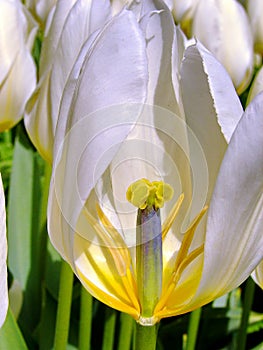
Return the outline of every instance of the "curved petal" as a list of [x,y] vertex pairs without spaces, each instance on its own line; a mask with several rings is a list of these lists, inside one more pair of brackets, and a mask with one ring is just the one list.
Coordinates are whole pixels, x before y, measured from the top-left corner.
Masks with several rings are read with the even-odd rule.
[[230,75],[237,90],[240,94],[247,87],[251,79],[253,71],[253,39],[248,17],[243,7],[238,1],[232,0],[215,0],[209,1],[201,0],[198,5],[193,19],[192,30],[192,34],[206,46],[217,58],[224,66]]
[[22,118],[26,104],[29,98],[34,90],[36,83],[36,70],[34,62],[32,57],[30,53],[27,49],[22,49],[18,54],[14,63],[9,72],[8,76],[3,84],[0,89],[0,132],[10,128],[18,122]]
[[[211,53],[204,48],[198,41],[195,45],[190,46],[186,49],[181,69],[181,82],[182,96],[185,113],[186,121],[192,131],[199,141],[205,155],[209,177],[208,188],[207,195],[203,190],[207,184],[202,184],[202,181],[208,181],[204,178],[201,178],[201,182],[196,184],[196,198],[202,198],[203,203],[199,203],[199,207],[193,209],[192,219],[201,209],[204,204],[209,202],[219,169],[222,160],[229,140],[242,114],[243,110],[230,78],[224,68]],[[204,171],[204,169],[199,169],[199,171]],[[194,197],[193,206],[196,199]],[[193,175],[197,177],[198,173]]]
[[204,264],[200,286],[194,301],[201,303],[206,303],[235,288],[247,278],[263,258],[263,237],[262,233],[263,215],[263,136],[262,132],[263,124],[263,93],[260,93],[247,108],[231,139],[230,143],[222,164],[210,206],[208,216],[204,255]]
[[[148,79],[145,43],[144,39],[135,17],[131,11],[125,9],[122,13],[110,20],[97,36],[86,54],[76,85],[70,109],[64,116],[60,115],[59,123],[64,123],[65,119],[68,120],[68,129],[69,133],[66,139],[60,134],[57,143],[53,169],[53,179],[50,190],[49,207],[49,231],[51,239],[56,247],[65,258],[72,261],[72,253],[70,248],[79,215],[91,191],[111,161],[120,144],[132,128],[141,109],[141,105],[146,99],[146,88]],[[56,205],[56,200],[58,202],[63,227],[61,233],[57,229],[57,223],[58,217],[55,217],[52,207]]]
[[7,267],[6,263],[7,255],[7,250],[6,227],[6,222],[5,203],[4,194],[1,175],[0,177],[0,328],[3,324],[7,313],[8,305],[8,297],[7,274]]

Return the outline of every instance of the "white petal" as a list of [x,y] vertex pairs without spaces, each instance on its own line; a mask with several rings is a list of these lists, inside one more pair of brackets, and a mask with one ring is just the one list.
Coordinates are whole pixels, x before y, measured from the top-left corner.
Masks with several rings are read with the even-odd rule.
[[[219,169],[222,160],[229,140],[242,114],[243,110],[230,78],[223,67],[212,54],[207,51],[198,41],[197,44],[189,47],[186,50],[181,70],[181,84],[183,101],[186,121],[192,131],[199,141],[205,155],[209,177],[208,190],[208,194],[204,193],[206,183],[201,183],[208,180],[204,177],[199,184],[196,184],[197,193],[195,198],[204,198],[204,202],[209,202]],[[198,172],[206,170],[200,169],[192,175],[198,179]],[[200,207],[195,210],[193,217],[203,208]]]
[[[53,64],[50,84],[51,106],[51,112],[54,120],[53,124],[54,128],[56,125],[55,120],[57,120],[58,116],[62,93],[72,68],[83,44],[91,34],[102,26],[110,16],[110,5],[108,1],[100,1],[99,3],[96,1],[78,0],[72,8],[65,22],[57,48],[55,56],[52,63]],[[53,134],[56,132],[53,129]]]
[[[59,143],[66,140],[60,138],[56,148],[56,156],[53,171],[53,179],[56,183],[51,185],[49,204],[49,232],[53,242],[62,255],[69,257],[70,240],[74,238],[70,234],[70,225],[75,229],[78,216],[86,200],[97,181],[110,163],[120,144],[127,135],[138,117],[142,105],[136,106],[146,100],[147,70],[145,42],[135,17],[131,11],[125,10],[110,21],[97,36],[86,56],[77,83],[69,111],[68,128],[70,132],[64,145]],[[60,236],[62,232],[58,233],[57,224],[58,217],[54,217],[52,208],[56,201],[69,224],[63,231],[64,238]],[[60,164],[59,146],[63,146],[65,153]],[[66,110],[64,116],[59,116],[59,122],[64,123],[63,119],[68,117]],[[60,130],[59,124],[57,130]]]
[[36,83],[36,70],[34,62],[32,57],[29,51],[25,48],[18,53],[13,65],[10,70],[8,76],[5,81],[0,90],[0,132],[11,127],[15,124],[22,118],[26,104],[29,98],[34,90]]
[[7,267],[6,263],[7,255],[7,251],[6,228],[6,222],[5,203],[4,194],[1,176],[0,177],[0,327],[3,325],[6,315],[8,307],[8,297],[7,274]]
[[169,10],[163,3],[156,1],[146,1],[142,3],[142,8],[140,24],[141,27],[144,32],[147,45],[147,53],[149,76],[148,92],[147,103],[151,105],[157,105],[168,109],[174,111],[176,104],[172,82],[172,47],[174,39],[174,24],[173,19]]
[[246,110],[231,140],[222,164],[213,195],[208,215],[207,229],[205,245],[203,275],[197,298],[211,300],[235,288],[247,278],[263,258],[263,237],[262,233],[263,217],[263,136],[263,92],[253,100]]

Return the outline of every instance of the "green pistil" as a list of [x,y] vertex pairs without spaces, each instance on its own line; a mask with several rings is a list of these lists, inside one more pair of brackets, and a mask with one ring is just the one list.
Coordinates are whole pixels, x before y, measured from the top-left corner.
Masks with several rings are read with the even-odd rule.
[[141,314],[140,323],[146,325],[151,325],[154,309],[161,295],[162,289],[162,272],[163,268],[162,255],[162,229],[161,225],[160,212],[159,208],[163,207],[164,203],[172,198],[173,194],[173,190],[171,186],[162,182],[151,182],[145,179],[141,179],[130,185],[126,195],[129,201],[138,208],[136,238],[136,265],[138,293],[141,306]]

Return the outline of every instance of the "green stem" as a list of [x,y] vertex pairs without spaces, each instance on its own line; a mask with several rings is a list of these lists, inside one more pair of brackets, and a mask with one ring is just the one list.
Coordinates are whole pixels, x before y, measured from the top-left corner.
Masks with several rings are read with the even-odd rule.
[[202,307],[191,312],[188,326],[187,339],[186,350],[194,350],[196,346],[198,331],[201,315],[202,309]]
[[115,325],[116,321],[116,317],[117,313],[116,311],[112,309],[107,307],[106,310],[105,315],[104,330],[103,339],[103,343],[102,350],[112,350],[114,345]]
[[40,247],[38,257],[39,255],[39,275],[41,283],[43,283],[45,274],[46,261],[47,249],[47,243],[48,239],[47,230],[46,223],[47,225],[47,207],[49,190],[51,174],[51,166],[47,163],[45,163],[44,181],[42,187],[42,193],[40,213],[40,220],[39,224],[40,232]]
[[73,273],[71,267],[62,259],[61,266],[60,279],[59,294],[57,316],[56,325],[54,346],[54,350],[65,350],[67,345],[68,336],[70,319],[71,304],[73,284]]
[[46,265],[47,249],[47,245],[48,237],[46,223],[47,225],[47,208],[49,189],[51,174],[51,167],[46,161],[45,166],[44,177],[42,187],[42,191],[40,211],[39,224],[39,248],[37,256],[38,256],[38,268],[39,288],[40,288],[39,292],[41,295],[41,309],[40,322],[39,339],[40,348],[42,348],[42,344],[45,344],[46,338],[44,322],[43,322],[45,313],[45,309],[46,305],[45,300],[45,279]]
[[241,322],[237,338],[237,347],[235,347],[239,350],[244,350],[246,347],[247,329],[249,318],[251,308],[254,296],[255,286],[255,284],[251,277],[246,282],[245,288],[244,299],[243,310],[242,315]]
[[143,326],[137,323],[136,322],[135,329],[134,344],[133,349],[136,350],[142,349],[143,350],[155,350],[156,348],[157,334],[157,325],[151,326]]
[[128,314],[122,313],[121,312],[120,319],[120,330],[119,335],[118,350],[130,350],[131,346],[132,335],[133,331],[133,319]]
[[92,315],[92,296],[86,291],[84,287],[81,287],[81,295],[80,314],[80,318],[79,339],[79,350],[88,350],[90,349],[91,341],[91,337]]

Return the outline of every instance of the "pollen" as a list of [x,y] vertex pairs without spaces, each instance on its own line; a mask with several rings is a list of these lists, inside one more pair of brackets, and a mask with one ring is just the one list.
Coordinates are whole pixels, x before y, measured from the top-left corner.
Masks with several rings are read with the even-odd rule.
[[142,210],[148,207],[153,207],[156,211],[164,206],[164,203],[172,199],[174,192],[173,188],[168,184],[161,181],[157,181],[151,182],[148,180],[143,178],[131,184],[128,189],[126,193],[126,197],[128,201],[136,207]]

